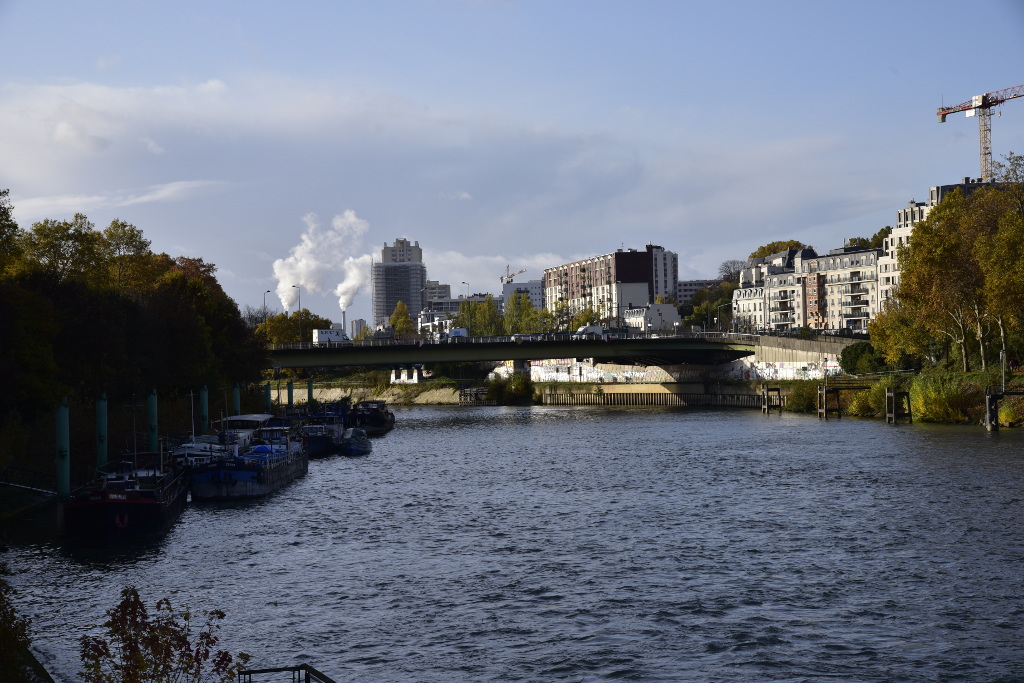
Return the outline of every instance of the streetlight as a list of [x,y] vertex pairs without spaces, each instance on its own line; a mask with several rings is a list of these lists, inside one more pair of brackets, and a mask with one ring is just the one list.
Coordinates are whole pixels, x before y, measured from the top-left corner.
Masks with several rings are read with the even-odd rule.
[[298,308],[299,330],[299,342],[301,346],[302,341],[302,337],[301,302],[301,287],[298,285],[292,285],[292,288],[296,288],[298,291]]
[[466,285],[466,298],[469,299],[469,294],[470,286],[468,282],[463,281],[461,284]]
[[263,308],[265,319],[265,323],[268,318],[268,311],[266,305],[266,294],[271,292],[271,290],[266,290],[263,295]]

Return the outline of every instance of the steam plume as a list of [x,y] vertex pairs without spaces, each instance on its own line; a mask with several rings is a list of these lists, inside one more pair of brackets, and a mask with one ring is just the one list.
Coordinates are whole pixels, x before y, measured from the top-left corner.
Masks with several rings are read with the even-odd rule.
[[306,228],[301,237],[299,244],[292,248],[289,257],[273,262],[274,277],[277,281],[276,293],[285,309],[290,311],[300,298],[296,285],[309,292],[320,293],[328,291],[324,283],[334,279],[340,270],[343,274],[343,279],[333,290],[338,297],[340,309],[346,310],[353,298],[368,281],[371,255],[357,255],[361,249],[362,237],[369,228],[368,222],[357,217],[354,211],[346,210],[343,214],[335,216],[327,229],[322,227],[316,214],[310,213],[303,217]]

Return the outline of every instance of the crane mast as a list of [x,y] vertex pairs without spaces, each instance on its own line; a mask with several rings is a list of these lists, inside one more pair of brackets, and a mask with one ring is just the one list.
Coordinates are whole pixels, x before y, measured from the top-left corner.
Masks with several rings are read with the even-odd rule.
[[966,112],[966,117],[974,116],[978,117],[980,156],[980,169],[981,177],[984,182],[990,182],[993,176],[991,142],[991,123],[992,109],[1008,100],[1024,96],[1024,84],[1014,87],[975,96],[970,100],[952,107],[942,107],[937,109],[938,121],[942,124],[950,113]]

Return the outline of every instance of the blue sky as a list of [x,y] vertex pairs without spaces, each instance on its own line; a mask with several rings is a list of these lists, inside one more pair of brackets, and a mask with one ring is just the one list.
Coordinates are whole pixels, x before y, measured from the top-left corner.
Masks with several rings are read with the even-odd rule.
[[[946,1],[776,2],[428,0],[365,2],[61,2],[0,0],[0,188],[9,188],[20,225],[84,213],[101,229],[116,217],[142,228],[156,251],[202,258],[217,265],[220,282],[240,306],[269,304],[293,307],[299,283],[304,307],[339,322],[342,303],[350,318],[369,318],[368,263],[399,236],[421,243],[430,278],[453,284],[453,293],[498,291],[507,264],[532,280],[557,263],[653,243],[678,252],[682,279],[714,277],[722,260],[744,257],[769,240],[798,239],[824,251],[893,223],[897,209],[927,196],[928,187],[979,175],[977,123],[958,114],[939,126],[935,108],[1024,83],[1024,2],[1017,0]],[[1004,104],[993,124],[993,154],[1024,153],[1023,98]]]

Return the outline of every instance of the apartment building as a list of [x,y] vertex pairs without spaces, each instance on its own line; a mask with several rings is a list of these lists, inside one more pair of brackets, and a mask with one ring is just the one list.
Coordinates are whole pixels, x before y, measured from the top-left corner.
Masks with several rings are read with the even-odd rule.
[[585,259],[543,270],[544,307],[552,311],[563,301],[573,313],[590,308],[597,311],[599,317],[607,319],[621,319],[626,309],[648,305],[655,302],[659,296],[667,300],[675,298],[678,281],[678,255],[659,246],[648,244],[643,252],[633,249],[620,249],[615,252]]
[[740,286],[733,294],[733,327],[748,330],[787,330],[807,327],[817,330],[866,330],[868,321],[874,318],[879,309],[878,261],[884,251],[862,247],[842,247],[820,257],[813,249],[792,249],[761,259],[751,259],[741,273]]

